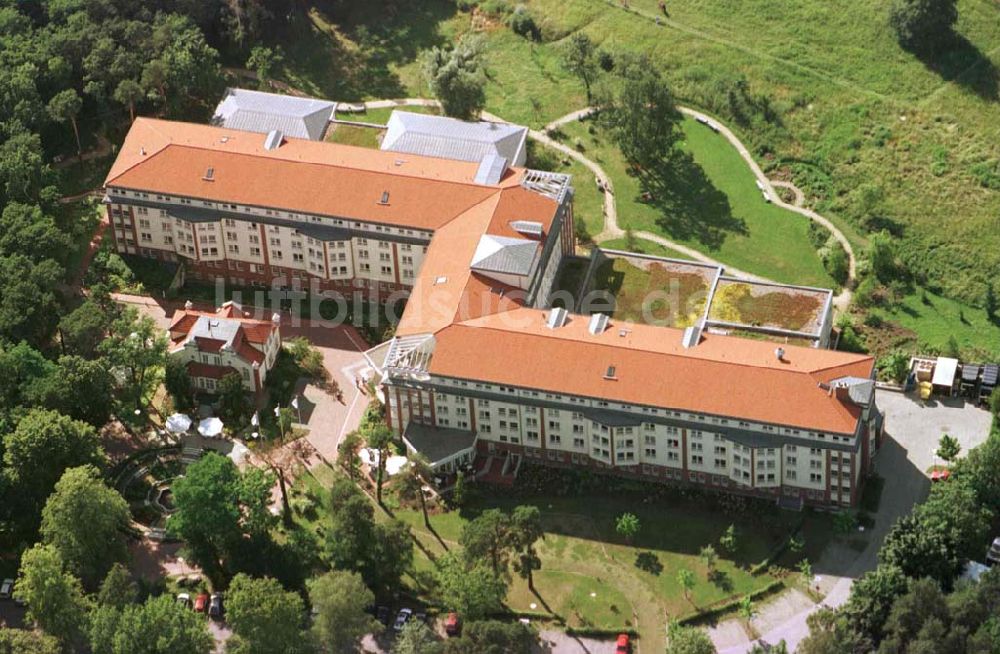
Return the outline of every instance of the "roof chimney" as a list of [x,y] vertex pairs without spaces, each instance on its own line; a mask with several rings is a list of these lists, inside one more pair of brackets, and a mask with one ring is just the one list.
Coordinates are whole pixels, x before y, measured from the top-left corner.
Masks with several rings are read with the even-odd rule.
[[609,319],[608,315],[600,313],[596,313],[591,316],[588,327],[589,334],[598,335],[604,332],[607,327]]
[[184,306],[185,310],[190,310],[193,308],[193,304],[190,300],[186,300],[188,301],[185,301]]

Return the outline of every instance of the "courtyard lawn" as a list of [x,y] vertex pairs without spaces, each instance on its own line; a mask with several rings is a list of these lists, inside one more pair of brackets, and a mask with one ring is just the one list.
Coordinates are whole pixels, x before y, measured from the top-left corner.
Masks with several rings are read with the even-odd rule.
[[331,124],[327,132],[325,140],[329,142],[346,145],[378,149],[380,145],[379,140],[379,136],[382,130],[377,128],[343,124]]
[[756,186],[753,174],[734,148],[723,137],[687,117],[682,122],[684,137],[683,150],[693,158],[668,175],[669,188],[656,189],[650,202],[643,199],[643,186],[639,178],[628,173],[629,166],[610,137],[590,121],[563,126],[564,141],[601,165],[610,177],[615,189],[620,228],[649,231],[697,249],[725,264],[781,282],[827,287],[836,286],[826,271],[809,237],[808,219],[765,202]]
[[386,125],[393,111],[398,110],[414,113],[436,115],[440,115],[440,111],[437,107],[414,105],[412,106],[403,106],[384,108],[377,108],[369,109],[363,113],[342,113],[338,114],[339,118],[347,120],[355,120],[377,124]]

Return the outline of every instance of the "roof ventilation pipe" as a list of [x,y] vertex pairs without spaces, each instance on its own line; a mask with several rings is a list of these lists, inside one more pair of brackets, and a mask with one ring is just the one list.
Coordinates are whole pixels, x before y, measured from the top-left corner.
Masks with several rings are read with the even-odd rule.
[[774,352],[777,360],[779,361],[783,361],[784,360],[785,350],[781,347],[777,347]]

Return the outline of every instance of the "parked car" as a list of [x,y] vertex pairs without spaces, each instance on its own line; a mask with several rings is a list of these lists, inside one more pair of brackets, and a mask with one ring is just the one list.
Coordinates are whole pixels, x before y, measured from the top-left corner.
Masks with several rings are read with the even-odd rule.
[[9,599],[12,597],[14,586],[14,579],[8,578],[3,580],[0,584],[0,599]]
[[194,606],[194,610],[200,613],[206,612],[208,607],[209,599],[209,595],[206,593],[200,593],[195,600]]
[[208,613],[209,616],[216,619],[221,619],[223,612],[222,593],[213,593],[210,598]]
[[376,619],[381,623],[386,626],[388,626],[390,621],[390,609],[385,605],[376,607]]
[[402,608],[397,615],[393,627],[393,631],[400,632],[402,630],[413,615],[413,611],[408,608]]
[[630,637],[628,634],[623,633],[618,635],[616,642],[616,654],[631,654],[632,650],[631,646]]
[[190,594],[186,593],[179,593],[176,598],[177,602],[186,608],[191,608],[191,599]]
[[451,612],[446,617],[444,625],[445,631],[448,636],[456,636],[460,635],[461,629],[461,622],[457,613]]

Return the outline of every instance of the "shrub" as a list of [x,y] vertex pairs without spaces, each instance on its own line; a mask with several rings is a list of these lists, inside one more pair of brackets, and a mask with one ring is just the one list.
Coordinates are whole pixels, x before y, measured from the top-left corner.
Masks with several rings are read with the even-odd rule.
[[508,23],[513,32],[518,35],[533,40],[538,40],[539,36],[539,30],[533,18],[524,5],[518,5],[509,18]]
[[881,378],[899,383],[901,383],[905,380],[909,367],[909,355],[901,350],[897,349],[878,359],[877,366]]

